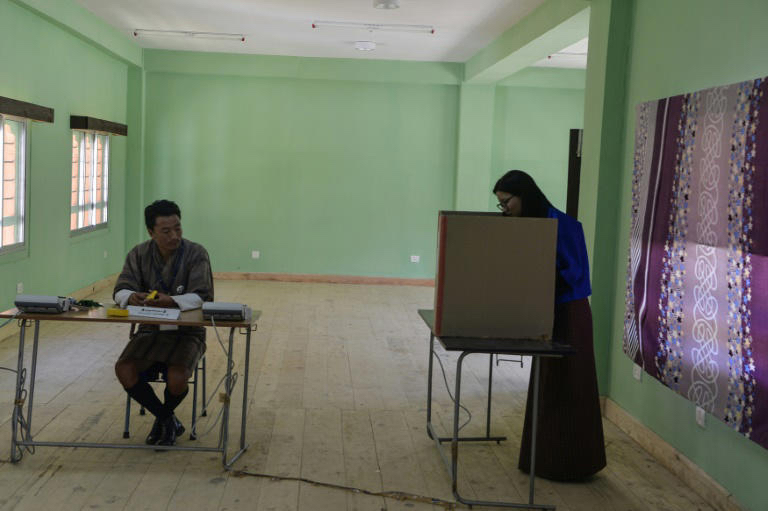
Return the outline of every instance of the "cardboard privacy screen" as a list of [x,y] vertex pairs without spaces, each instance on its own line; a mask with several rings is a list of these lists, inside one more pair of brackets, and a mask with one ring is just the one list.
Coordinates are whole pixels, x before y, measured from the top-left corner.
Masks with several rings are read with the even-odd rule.
[[442,336],[529,339],[551,340],[554,315],[557,220],[546,218],[530,218],[508,217],[493,213],[445,211],[439,213],[438,226],[437,271],[435,293],[435,335]]

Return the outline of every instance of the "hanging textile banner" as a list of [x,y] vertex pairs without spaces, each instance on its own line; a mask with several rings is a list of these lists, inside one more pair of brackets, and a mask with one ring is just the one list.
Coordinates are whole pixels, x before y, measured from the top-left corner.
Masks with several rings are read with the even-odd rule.
[[632,210],[624,330],[624,352],[649,374],[762,446],[768,449],[768,104],[768,84],[764,78],[639,104],[637,108],[632,193]]

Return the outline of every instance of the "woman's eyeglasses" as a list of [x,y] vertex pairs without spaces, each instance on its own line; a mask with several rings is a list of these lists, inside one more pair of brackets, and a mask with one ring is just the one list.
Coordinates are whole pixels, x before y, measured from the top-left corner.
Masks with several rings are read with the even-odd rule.
[[510,197],[497,203],[496,207],[501,211],[505,211],[509,202],[514,196],[510,196]]

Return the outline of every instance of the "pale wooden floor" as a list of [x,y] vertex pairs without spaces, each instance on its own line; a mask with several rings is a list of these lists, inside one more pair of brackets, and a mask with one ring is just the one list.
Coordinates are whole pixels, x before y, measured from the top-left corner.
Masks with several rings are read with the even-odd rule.
[[[376,491],[399,491],[451,500],[449,477],[433,443],[425,434],[425,406],[428,332],[415,312],[432,304],[432,288],[221,281],[216,283],[218,300],[245,302],[263,311],[252,354],[248,440],[252,446],[235,466],[240,470],[306,478]],[[202,453],[56,448],[41,448],[15,465],[8,463],[13,373],[0,372],[0,510],[154,509],[214,510],[406,510],[438,509],[442,506],[412,501],[399,501],[299,483],[234,476],[222,470],[219,457]],[[43,326],[32,430],[38,440],[121,441],[124,395],[111,368],[126,341],[126,327],[57,323]],[[605,422],[609,466],[586,484],[558,484],[539,479],[536,500],[557,505],[559,510],[707,510],[712,508],[609,422]],[[526,500],[528,478],[515,468],[529,368],[503,362],[494,376],[493,433],[508,435],[507,443],[461,445],[460,490],[467,498]],[[478,355],[467,359],[462,399],[475,416],[465,433],[483,433],[488,357]],[[208,334],[209,382],[215,382],[223,372],[224,358],[212,332]],[[437,424],[448,425],[450,403],[438,372],[435,379]],[[0,366],[16,367],[17,338],[0,341]],[[133,441],[143,440],[151,419],[133,413]],[[189,397],[177,414],[189,426]],[[215,446],[214,432],[196,442]],[[448,367],[454,367],[455,356],[440,352]],[[234,439],[239,433],[239,420],[232,420]],[[239,350],[237,371],[242,374],[243,358]],[[109,291],[96,297],[108,301]],[[208,429],[205,418],[197,429]],[[185,434],[180,444],[192,443]]]

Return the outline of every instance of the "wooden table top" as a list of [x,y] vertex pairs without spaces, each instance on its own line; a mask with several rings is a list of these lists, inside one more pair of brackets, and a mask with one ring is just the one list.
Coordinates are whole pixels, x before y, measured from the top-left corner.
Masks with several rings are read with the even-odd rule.
[[[106,306],[82,311],[69,311],[61,313],[21,313],[15,308],[0,313],[0,318],[10,318],[15,317],[19,319],[57,321],[75,321],[121,323],[129,324],[136,323],[162,325],[187,326],[213,326],[211,321],[203,319],[201,308],[181,312],[180,317],[174,320],[135,316],[107,316],[107,309],[114,306],[114,304],[105,304]],[[251,327],[260,317],[262,311],[253,311],[250,307],[246,307],[246,316],[244,320],[238,321],[216,321],[215,326],[220,327]]]

